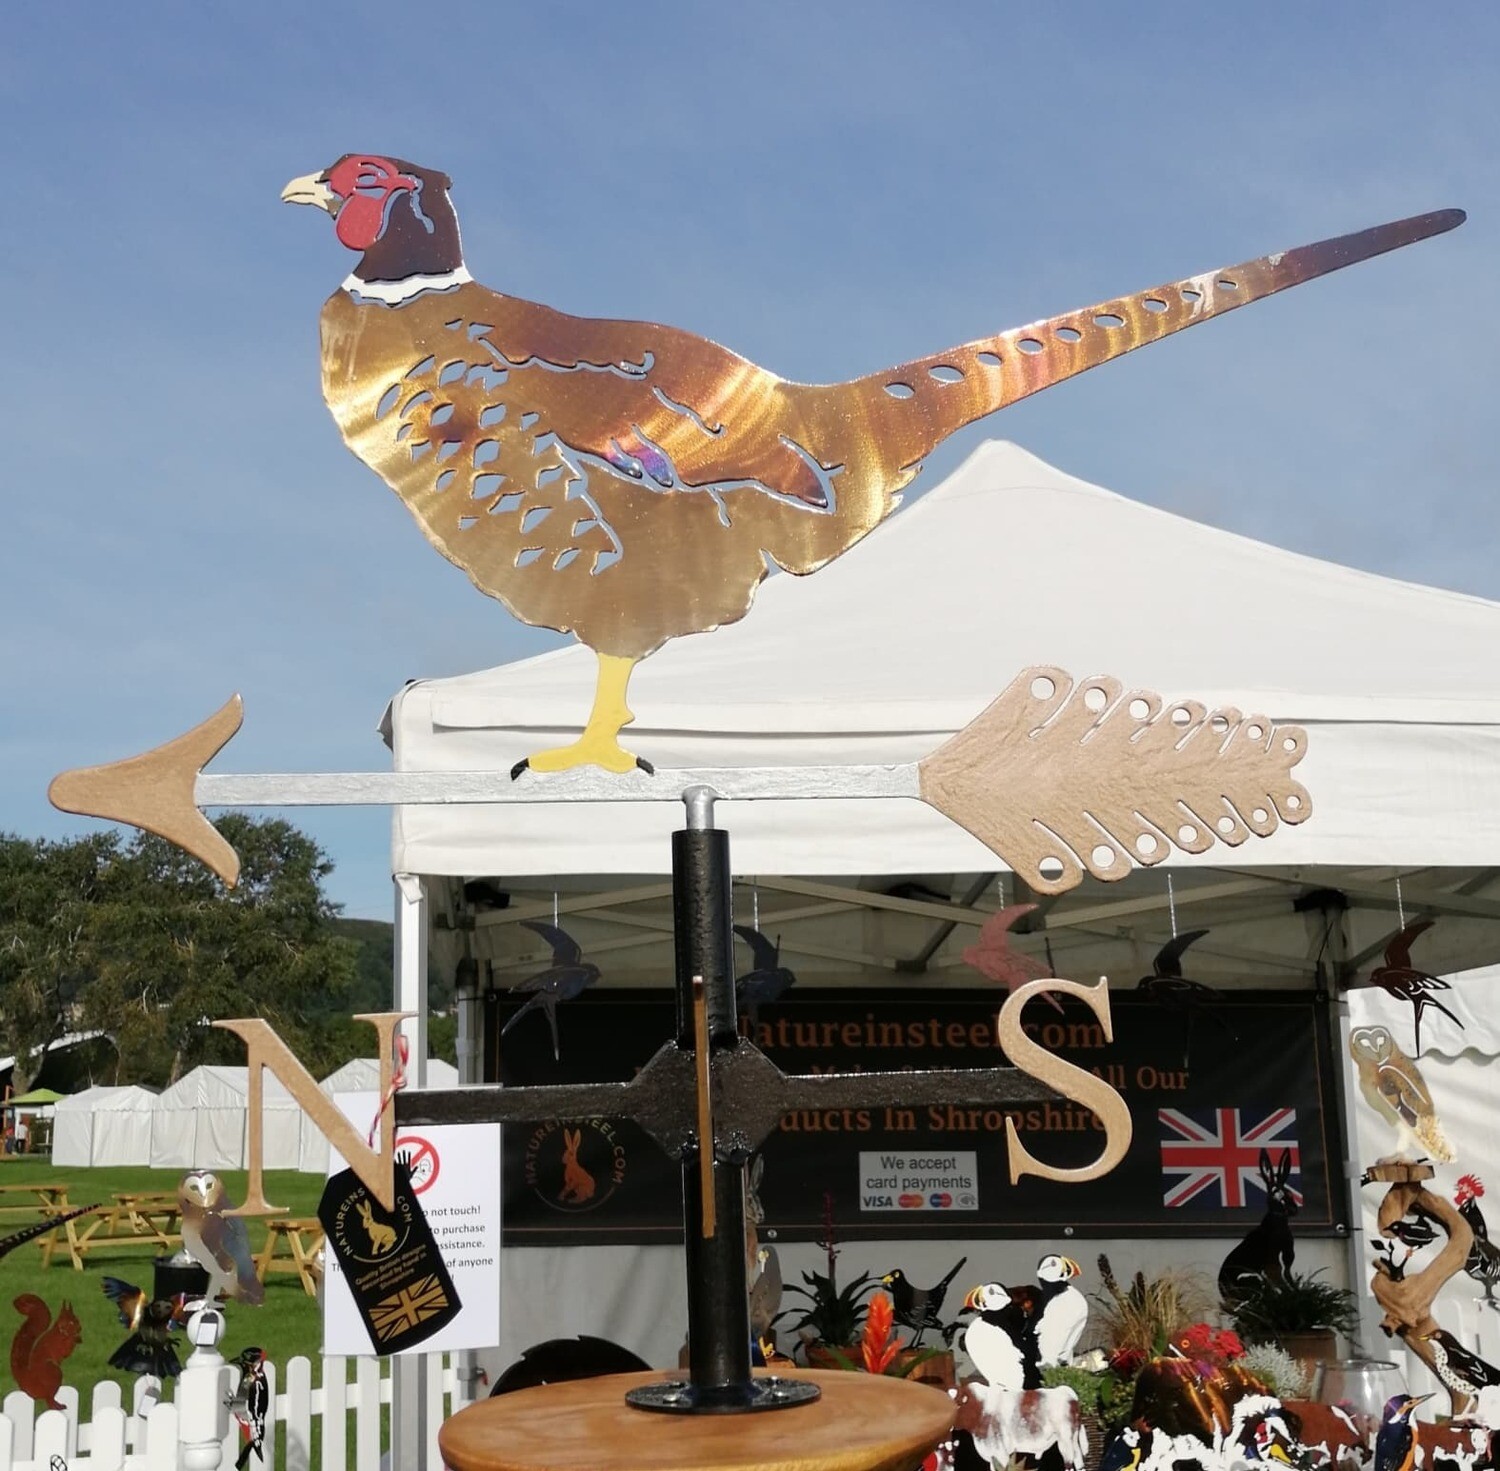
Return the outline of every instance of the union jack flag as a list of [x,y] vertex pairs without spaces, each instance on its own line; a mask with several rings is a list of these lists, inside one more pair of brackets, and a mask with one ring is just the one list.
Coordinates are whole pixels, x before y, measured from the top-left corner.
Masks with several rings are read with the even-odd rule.
[[[1259,1166],[1260,1151],[1267,1150],[1276,1161],[1284,1150],[1291,1153],[1290,1181],[1300,1180],[1300,1153],[1296,1137],[1296,1111],[1290,1108],[1264,1109],[1221,1108],[1192,1110],[1161,1109],[1159,1115],[1165,1207],[1181,1207],[1193,1202],[1202,1207],[1238,1208],[1250,1205],[1249,1191],[1265,1192]],[[1288,1193],[1300,1205],[1301,1193],[1289,1185]]]

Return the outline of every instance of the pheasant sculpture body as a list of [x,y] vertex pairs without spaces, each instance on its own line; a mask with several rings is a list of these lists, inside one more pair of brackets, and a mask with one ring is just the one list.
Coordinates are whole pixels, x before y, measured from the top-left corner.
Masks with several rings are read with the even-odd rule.
[[1079,372],[1252,300],[1458,225],[1464,214],[1446,210],[1264,258],[1012,330],[841,384],[790,383],[707,340],[667,326],[576,317],[478,285],[466,271],[447,176],[396,158],[349,153],[321,173],[291,181],[282,198],[326,209],[341,243],[361,256],[353,272],[327,302],[321,317],[323,393],[349,447],[398,493],[435,547],[524,622],[573,633],[600,658],[594,708],[577,743],[529,758],[537,772],[588,764],[623,772],[638,764],[617,738],[632,716],[625,698],[631,668],[670,638],[743,618],[770,566],[810,574],[850,548],[893,511],[927,454],[961,427]]

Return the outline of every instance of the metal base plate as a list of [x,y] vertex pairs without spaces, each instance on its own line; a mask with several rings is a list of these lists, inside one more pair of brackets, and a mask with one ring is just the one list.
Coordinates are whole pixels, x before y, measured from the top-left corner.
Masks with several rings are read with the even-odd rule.
[[821,1393],[817,1385],[806,1380],[764,1376],[740,1384],[713,1388],[698,1388],[686,1379],[644,1385],[626,1392],[625,1401],[630,1407],[654,1412],[697,1415],[747,1413],[788,1408],[817,1400]]

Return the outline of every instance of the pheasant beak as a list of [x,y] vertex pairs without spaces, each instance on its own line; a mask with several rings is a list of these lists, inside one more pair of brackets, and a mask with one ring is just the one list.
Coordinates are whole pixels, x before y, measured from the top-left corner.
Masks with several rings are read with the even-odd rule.
[[295,204],[314,205],[336,216],[342,200],[329,188],[323,173],[300,176],[290,181],[281,192],[281,201]]

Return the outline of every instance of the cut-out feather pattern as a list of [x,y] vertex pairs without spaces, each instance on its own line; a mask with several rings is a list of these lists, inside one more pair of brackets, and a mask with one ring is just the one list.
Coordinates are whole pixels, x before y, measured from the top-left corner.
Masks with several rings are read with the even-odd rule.
[[1290,773],[1306,752],[1306,731],[1228,707],[1211,711],[1199,702],[1183,699],[1167,705],[1156,692],[1130,690],[1108,675],[1077,681],[1060,668],[1025,669],[982,714],[919,764],[921,797],[1000,855],[1035,891],[1058,894],[1077,885],[1085,871],[1105,881],[1123,877],[1135,864],[1154,865],[1174,848],[1200,854],[1218,840],[1236,847],[1252,835],[1267,837],[1283,822],[1298,824],[1312,814],[1311,798]]

